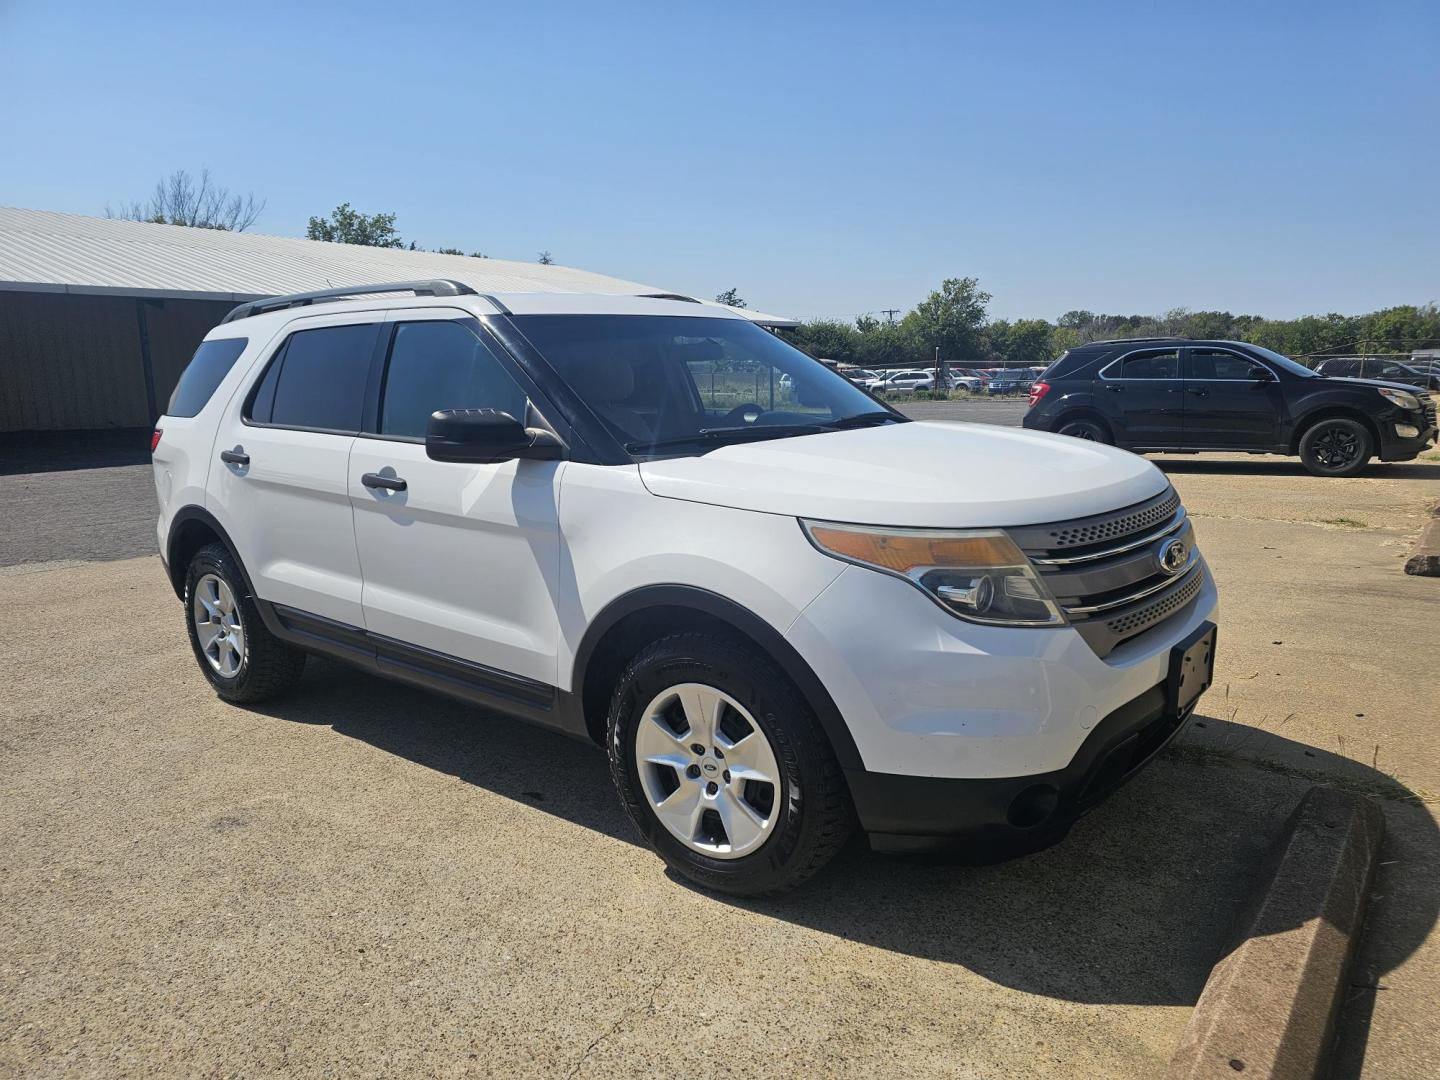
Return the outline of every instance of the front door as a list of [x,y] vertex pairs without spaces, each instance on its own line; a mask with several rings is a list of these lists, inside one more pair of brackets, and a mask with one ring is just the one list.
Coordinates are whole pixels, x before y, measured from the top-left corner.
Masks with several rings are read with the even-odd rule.
[[1096,380],[1094,397],[1121,446],[1153,448],[1177,447],[1181,445],[1184,401],[1179,349],[1172,347],[1133,352],[1105,366]]
[[1186,350],[1184,432],[1184,446],[1197,449],[1270,449],[1278,445],[1283,407],[1283,395],[1273,372],[1266,366],[1237,352],[1215,348],[1191,348]]
[[[375,430],[356,439],[350,459],[349,492],[362,571],[365,624],[370,633],[456,659],[555,686],[559,635],[556,602],[561,570],[557,501],[562,462],[516,461],[474,465],[428,459],[423,441],[430,413],[441,408],[495,408],[524,420],[528,398],[502,349],[475,320],[460,311],[432,309],[394,314]],[[386,642],[376,640],[383,660]]]

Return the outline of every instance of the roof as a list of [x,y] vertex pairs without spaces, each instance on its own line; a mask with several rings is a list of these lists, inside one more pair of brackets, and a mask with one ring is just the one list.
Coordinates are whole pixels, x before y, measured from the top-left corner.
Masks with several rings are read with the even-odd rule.
[[[214,230],[25,209],[0,207],[0,290],[244,301],[267,296],[370,283],[435,278],[458,280],[482,293],[577,293],[623,295],[677,295],[662,288],[568,267]],[[766,326],[795,326],[796,320],[743,309],[738,314]]]

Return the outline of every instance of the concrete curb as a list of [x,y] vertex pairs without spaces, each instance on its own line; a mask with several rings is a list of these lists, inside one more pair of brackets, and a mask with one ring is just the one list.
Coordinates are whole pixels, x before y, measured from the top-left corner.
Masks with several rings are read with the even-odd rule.
[[1431,519],[1422,532],[1413,551],[1405,563],[1404,569],[1406,574],[1421,576],[1440,576],[1440,502],[1431,509]]
[[1314,787],[1302,798],[1262,870],[1265,886],[1238,921],[1230,947],[1213,968],[1165,1077],[1171,1080],[1245,1076],[1287,1080],[1318,1077],[1327,1065],[1345,976],[1357,942],[1384,831],[1384,819],[1377,803],[1333,788]]

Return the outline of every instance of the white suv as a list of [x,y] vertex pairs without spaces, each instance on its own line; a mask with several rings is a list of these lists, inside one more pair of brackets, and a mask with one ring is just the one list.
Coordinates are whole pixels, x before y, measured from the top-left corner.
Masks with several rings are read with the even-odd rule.
[[243,304],[209,334],[185,372],[153,439],[159,542],[201,670],[225,700],[256,701],[291,685],[314,652],[604,745],[625,809],[666,862],[705,886],[738,894],[770,893],[799,883],[834,855],[857,824],[880,850],[1022,851],[1060,838],[1076,815],[1148,760],[1180,729],[1211,676],[1217,593],[1179,500],[1161,472],[1141,458],[1094,442],[983,425],[914,423],[742,316],[685,300],[585,295],[481,295],[442,280],[331,291]]

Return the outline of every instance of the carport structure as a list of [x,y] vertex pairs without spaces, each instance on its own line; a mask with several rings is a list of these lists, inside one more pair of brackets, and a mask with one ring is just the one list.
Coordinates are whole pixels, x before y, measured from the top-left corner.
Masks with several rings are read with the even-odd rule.
[[[676,295],[668,290],[568,267],[396,249],[379,248],[0,207],[0,432],[145,428],[162,412],[176,381],[203,335],[239,302],[273,295],[389,281],[440,278],[458,280],[483,293],[530,292],[588,292],[628,295]],[[797,325],[793,320],[744,310],[746,316],[770,328]]]

